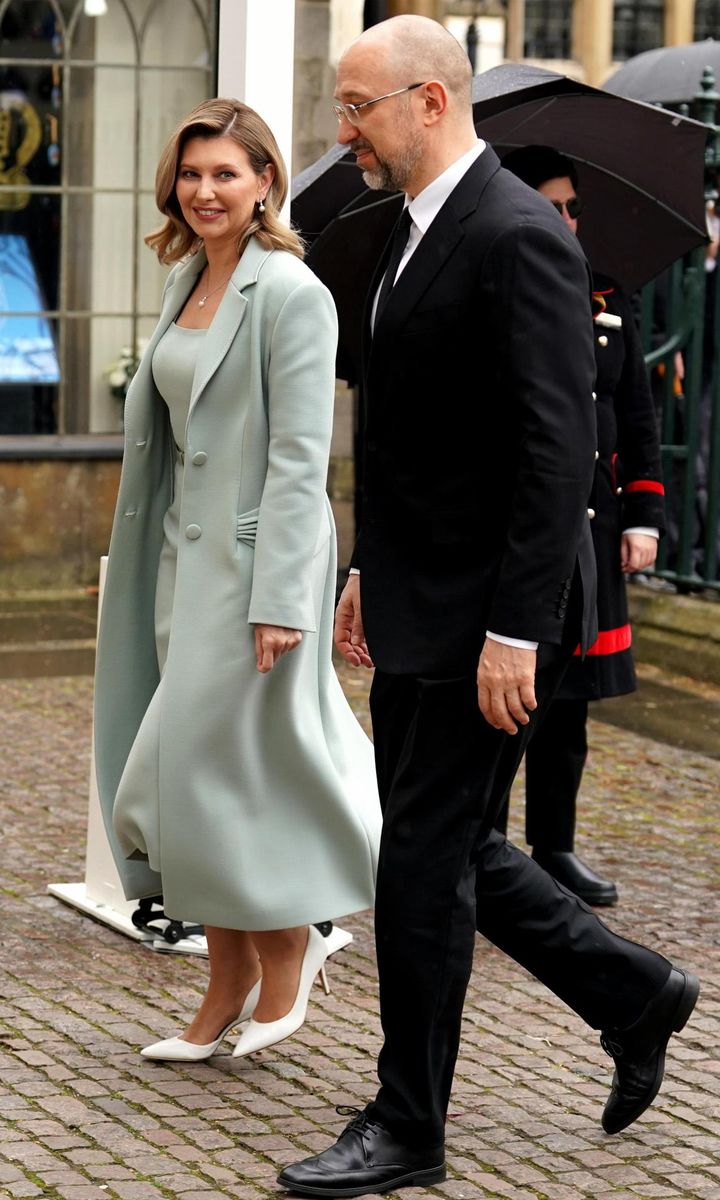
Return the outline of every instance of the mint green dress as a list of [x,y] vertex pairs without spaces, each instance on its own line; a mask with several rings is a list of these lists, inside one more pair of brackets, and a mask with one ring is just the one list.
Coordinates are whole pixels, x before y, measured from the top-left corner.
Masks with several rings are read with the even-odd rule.
[[152,373],[157,388],[167,407],[176,451],[173,501],[165,516],[163,524],[164,539],[159,562],[155,602],[155,630],[159,669],[162,674],[166,662],[171,626],[179,541],[179,526],[182,497],[185,433],[198,355],[206,330],[185,328],[173,323],[158,344],[152,357]]

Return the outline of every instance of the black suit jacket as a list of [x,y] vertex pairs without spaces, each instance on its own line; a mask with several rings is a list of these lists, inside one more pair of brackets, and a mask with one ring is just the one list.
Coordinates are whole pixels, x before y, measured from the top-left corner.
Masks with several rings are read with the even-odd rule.
[[[495,153],[487,146],[453,191],[405,267],[371,336],[365,338],[364,389],[366,428],[362,521],[354,560],[361,570],[361,602],[368,645],[376,666],[391,673],[452,674],[474,671],[486,630],[545,643],[594,638],[594,567],[587,512],[595,458],[594,370],[589,269],[576,240],[546,200],[501,167]],[[386,252],[371,289],[369,309],[387,260]]]

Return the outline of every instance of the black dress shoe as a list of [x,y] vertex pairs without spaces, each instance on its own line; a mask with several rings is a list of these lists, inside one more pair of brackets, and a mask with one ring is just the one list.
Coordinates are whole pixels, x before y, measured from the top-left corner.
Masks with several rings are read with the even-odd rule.
[[278,1176],[278,1183],[294,1193],[307,1196],[352,1197],[380,1193],[406,1186],[422,1186],[445,1181],[446,1173],[443,1147],[415,1149],[399,1143],[387,1129],[369,1118],[365,1111],[344,1109],[339,1111],[356,1113],[336,1143],[326,1151],[284,1169]]
[[557,881],[588,904],[596,906],[611,906],[618,902],[618,893],[615,884],[598,876],[572,852],[552,851],[535,848],[532,853],[532,858]]
[[684,970],[673,968],[666,983],[647,1005],[641,1017],[628,1029],[605,1031],[601,1036],[602,1047],[614,1060],[616,1065],[611,1092],[602,1116],[602,1127],[608,1133],[617,1133],[635,1121],[655,1099],[663,1079],[666,1047],[672,1034],[683,1029],[693,1010],[699,994],[699,983],[695,976]]

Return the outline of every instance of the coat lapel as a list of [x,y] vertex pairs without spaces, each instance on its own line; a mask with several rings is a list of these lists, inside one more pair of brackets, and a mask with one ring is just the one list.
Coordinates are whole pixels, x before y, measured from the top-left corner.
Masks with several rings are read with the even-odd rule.
[[265,249],[253,236],[246,247],[210,326],[199,354],[194,378],[188,419],[202,394],[224,359],[244,318],[248,303],[247,291],[256,284],[261,268],[272,251]]

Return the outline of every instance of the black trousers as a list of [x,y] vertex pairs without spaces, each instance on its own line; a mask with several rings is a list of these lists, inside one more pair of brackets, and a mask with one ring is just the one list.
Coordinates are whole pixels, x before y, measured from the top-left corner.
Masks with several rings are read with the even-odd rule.
[[[588,702],[584,699],[553,699],[538,726],[534,731],[525,752],[526,787],[525,792],[525,814],[526,840],[529,845],[540,850],[570,852],[574,850],[576,819],[576,802],[587,756],[587,729]],[[507,830],[508,804],[506,800],[501,809],[496,827],[504,834]]]
[[[388,675],[376,669],[370,700],[380,792],[384,813],[375,914],[381,1014],[385,1041],[377,1063],[381,1087],[368,1111],[408,1144],[441,1144],[458,1047],[464,997],[472,965],[476,929],[530,971],[594,1028],[623,1027],[632,1023],[669,976],[670,964],[661,956],[612,933],[586,905],[564,889],[493,827],[529,738],[529,726],[513,737],[491,728],[480,714],[474,677],[435,679]],[[557,657],[537,670],[538,706],[530,727],[543,715],[562,674],[563,662]]]

